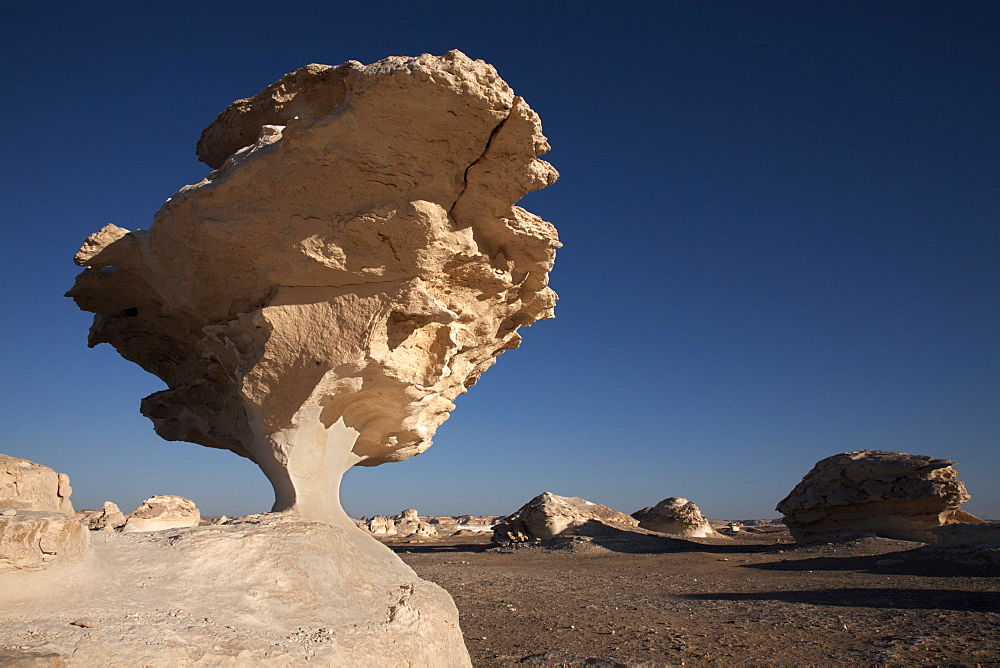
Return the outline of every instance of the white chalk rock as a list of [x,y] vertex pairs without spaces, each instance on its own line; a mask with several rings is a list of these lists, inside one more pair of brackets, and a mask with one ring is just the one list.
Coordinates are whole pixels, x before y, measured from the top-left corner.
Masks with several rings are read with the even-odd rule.
[[557,296],[546,284],[559,243],[553,226],[514,204],[527,193],[555,182],[557,171],[537,157],[549,149],[537,116],[488,65],[454,50],[442,56],[392,57],[367,66],[351,61],[339,66],[311,65],[286,76],[256,96],[231,104],[202,135],[198,154],[218,171],[172,195],[157,213],[151,229],[132,232],[110,225],[88,238],[74,260],[86,268],[69,294],[82,309],[96,313],[89,344],[110,343],[125,357],[160,377],[170,388],[147,397],[141,407],[162,437],[230,450],[257,463],[275,488],[275,509],[346,526],[349,521],[338,500],[339,479],[349,467],[403,460],[425,450],[454,403],[504,351],[520,345],[519,328],[551,315]]
[[[526,194],[555,182],[557,171],[537,157],[549,150],[538,117],[487,64],[453,50],[443,56],[391,57],[367,66],[351,60],[339,66],[310,65],[286,76],[254,97],[232,103],[203,134],[197,152],[216,171],[166,200],[147,231],[108,226],[87,239],[74,261],[85,267],[69,294],[83,310],[96,313],[88,344],[110,343],[122,356],[161,378],[169,388],[145,398],[141,408],[162,437],[226,449],[255,461],[275,488],[274,510],[363,535],[339,504],[340,477],[352,466],[399,461],[423,452],[455,404],[502,352],[519,346],[519,329],[551,315],[557,297],[547,283],[559,243],[553,226],[515,204]],[[460,634],[429,636],[419,654],[406,655],[389,625],[375,643],[392,649],[387,660],[432,665],[467,665]],[[431,624],[458,624],[453,608],[434,607],[419,611],[410,603],[382,622],[414,617]],[[351,589],[330,596],[337,601],[365,590],[365,568],[358,567]],[[337,638],[349,636],[352,627],[333,627]],[[332,663],[352,664],[353,654]]]
[[87,518],[89,529],[91,530],[114,531],[124,526],[127,521],[126,517],[115,503],[108,501],[103,504],[102,510],[98,511]]
[[169,529],[193,527],[198,526],[200,519],[200,514],[194,502],[179,496],[169,495],[156,495],[145,500],[141,505],[128,515],[122,531],[128,532],[159,531]]
[[568,535],[584,530],[591,533],[607,529],[628,531],[638,527],[638,521],[628,515],[578,497],[564,497],[546,492],[531,500],[511,515],[498,521],[493,530],[493,541],[500,544],[523,542],[535,540],[549,540],[559,535]]
[[[344,529],[284,514],[244,517],[225,524],[146,534],[91,532],[95,559],[60,570],[60,579],[43,573],[0,572],[0,637],[15,638],[24,654],[47,654],[55,665],[80,666],[123,665],[194,666],[469,666],[455,605],[443,588],[420,579],[387,548],[356,528]],[[73,619],[100,620],[83,632],[68,625]]]
[[955,522],[976,519],[959,508],[970,497],[949,460],[889,451],[860,450],[835,455],[820,461],[777,507],[790,531],[799,543],[857,536],[872,535],[902,540],[931,542],[935,539],[934,528]]
[[653,507],[644,508],[632,514],[642,528],[649,530],[688,538],[699,537],[722,537],[714,529],[695,504],[684,497],[670,497],[663,500]]
[[10,508],[16,510],[51,511],[74,514],[70,498],[72,492],[68,475],[54,472],[51,468],[27,460],[0,454],[0,508]]
[[84,558],[88,552],[88,532],[78,520],[64,513],[45,511],[17,510],[15,515],[0,514],[0,571],[15,570],[35,570],[75,562]]
[[396,534],[396,524],[393,518],[386,516],[374,516],[368,523],[367,527],[370,532],[375,535],[388,536]]

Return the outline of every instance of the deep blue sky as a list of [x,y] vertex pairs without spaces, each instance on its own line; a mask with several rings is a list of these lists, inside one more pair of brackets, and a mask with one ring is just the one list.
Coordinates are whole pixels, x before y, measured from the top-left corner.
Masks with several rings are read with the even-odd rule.
[[428,452],[405,462],[349,472],[343,490],[344,506],[357,517],[416,507],[422,514],[509,513],[542,490],[587,498],[629,512],[671,496],[686,496],[715,518],[775,517],[774,506],[821,457],[865,447],[953,458],[973,496],[968,511],[1000,519],[1000,39],[1000,4],[993,2],[691,2],[386,3],[372,10],[363,3],[16,3],[4,7],[5,38],[0,42],[3,138],[0,219],[8,255],[0,353],[0,452],[31,459],[71,474],[78,509],[113,499],[128,512],[149,494],[174,493],[194,499],[205,514],[261,512],[271,507],[271,488],[255,466],[231,453],[159,439],[138,409],[140,399],[163,385],[104,345],[89,351],[85,344],[90,318],[63,297],[78,270],[70,260],[84,238],[107,222],[142,229],[165,198],[208,173],[193,153],[200,131],[232,100],[253,94],[300,65],[458,50],[489,62],[541,116],[561,181],[521,203],[557,225],[564,243],[551,282],[561,296],[556,318],[523,330],[524,346],[505,355],[458,404]]

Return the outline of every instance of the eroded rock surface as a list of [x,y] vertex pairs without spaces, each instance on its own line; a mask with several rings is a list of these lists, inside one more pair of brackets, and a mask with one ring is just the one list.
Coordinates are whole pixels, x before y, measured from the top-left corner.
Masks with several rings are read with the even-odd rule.
[[720,537],[708,520],[702,514],[694,503],[683,497],[670,497],[660,502],[653,507],[644,508],[632,514],[642,528],[657,532],[686,537]]
[[203,134],[197,152],[215,171],[199,183],[181,189],[160,208],[150,229],[132,232],[110,224],[88,238],[74,260],[86,268],[69,293],[82,309],[96,313],[89,344],[110,343],[125,357],[161,378],[169,388],[145,398],[141,408],[162,437],[231,450],[258,463],[275,488],[275,509],[347,527],[337,496],[341,474],[350,466],[399,461],[425,450],[454,403],[504,351],[520,345],[519,328],[550,316],[557,296],[546,286],[559,242],[551,224],[515,205],[522,195],[554,183],[557,171],[537,157],[549,150],[537,116],[488,65],[453,50],[444,56],[392,57],[373,64],[311,65],[286,76],[256,96],[231,104]]
[[959,509],[970,497],[949,460],[897,452],[862,450],[835,455],[820,461],[777,507],[793,536],[800,542],[869,535],[902,540],[932,542],[935,538],[933,528],[957,521],[967,521],[972,516]]
[[125,525],[127,521],[126,517],[115,503],[108,501],[103,504],[102,509],[91,515],[87,519],[88,526],[90,530],[112,531],[119,529]]
[[157,495],[147,499],[137,508],[127,516],[126,521],[122,530],[126,532],[159,531],[168,529],[194,527],[198,526],[201,518],[200,513],[193,501],[174,495]]
[[[274,514],[236,519],[228,523],[157,533],[91,532],[95,559],[52,572],[56,576],[40,580],[37,573],[0,573],[0,638],[24,653],[46,653],[68,666],[127,665],[186,666],[309,665],[366,666],[469,666],[454,602],[441,587],[422,580],[385,547],[356,529],[348,530],[291,516]],[[58,600],[58,614],[53,613],[53,602]]]
[[560,535],[567,535],[582,531],[591,534],[605,529],[630,531],[639,527],[638,521],[630,516],[603,505],[594,503],[578,497],[564,497],[546,492],[534,498],[511,515],[497,522],[493,530],[493,542],[500,544],[518,543],[536,540],[546,541]]
[[89,546],[87,529],[78,521],[65,513],[46,511],[17,510],[14,514],[0,514],[0,571],[11,570],[34,570],[79,561],[87,555]]
[[[231,104],[202,135],[197,154],[216,171],[166,200],[148,231],[106,226],[86,240],[74,260],[85,268],[70,293],[80,308],[96,313],[88,344],[110,343],[124,357],[164,380],[168,388],[143,399],[142,410],[162,437],[230,450],[258,464],[275,489],[274,510],[303,521],[316,519],[360,550],[328,543],[321,571],[298,581],[271,573],[258,584],[235,585],[232,611],[257,598],[320,599],[352,612],[309,624],[303,647],[318,637],[330,647],[320,661],[352,666],[395,662],[419,665],[468,665],[454,607],[445,594],[423,597],[427,583],[382,586],[379,573],[391,573],[402,564],[347,517],[339,502],[340,478],[350,466],[400,461],[425,450],[454,403],[504,351],[520,345],[519,329],[551,315],[556,298],[547,281],[559,243],[553,226],[514,204],[527,193],[554,183],[558,173],[538,156],[549,150],[537,116],[488,65],[453,50],[443,56],[391,57],[373,64],[311,65],[286,76],[257,95]],[[211,646],[232,657],[244,641],[220,630],[226,641],[181,639],[214,665]],[[242,660],[286,663],[314,653],[287,654],[267,643],[257,643],[263,654],[238,654]],[[234,570],[230,553],[246,549],[236,541],[197,567]],[[311,593],[343,561],[351,567]],[[147,655],[119,650],[128,662]],[[386,600],[368,606],[373,591]]]
[[74,513],[70,499],[72,491],[69,478],[66,474],[57,473],[51,468],[23,459],[0,454],[0,508],[11,508],[17,510],[52,511],[70,514]]
[[932,531],[936,538],[935,542],[917,551],[920,557],[943,558],[958,562],[981,566],[1000,567],[1000,521],[988,522],[980,520],[972,523],[961,522],[935,527]]

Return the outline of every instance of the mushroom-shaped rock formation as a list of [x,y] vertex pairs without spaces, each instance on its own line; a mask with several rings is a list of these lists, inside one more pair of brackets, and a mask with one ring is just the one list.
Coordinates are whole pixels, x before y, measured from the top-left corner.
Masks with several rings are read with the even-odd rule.
[[605,529],[631,531],[639,526],[638,521],[628,515],[578,497],[564,497],[546,492],[531,500],[511,515],[498,521],[493,530],[493,542],[503,545],[538,540],[545,541],[561,535],[570,535],[582,530],[589,534]]
[[[289,663],[267,630],[295,625],[311,632],[310,659],[338,665],[469,665],[455,606],[446,592],[416,575],[346,515],[339,501],[340,478],[350,466],[400,461],[423,451],[460,396],[506,350],[519,346],[519,328],[551,316],[557,295],[546,285],[559,243],[553,226],[514,204],[525,194],[553,183],[558,173],[538,156],[549,150],[537,116],[487,64],[454,51],[441,56],[391,57],[368,66],[352,61],[339,66],[310,65],[286,76],[256,96],[233,103],[203,132],[197,154],[216,171],[166,200],[149,229],[132,232],[110,224],[88,238],[74,260],[85,268],[69,293],[81,309],[95,313],[89,344],[110,343],[124,357],[161,378],[168,388],[143,399],[142,410],[162,437],[230,450],[257,463],[274,487],[276,516],[248,523],[174,530],[190,554],[185,581],[206,582],[197,604],[238,591],[239,603],[202,616],[219,620],[219,638],[206,640],[207,647],[259,647],[263,655],[243,654],[247,661]],[[151,609],[191,608],[172,599],[188,593],[164,589]],[[239,573],[224,560],[234,548],[251,568]],[[277,576],[267,569],[293,562],[296,580]],[[128,631],[141,641],[151,633],[133,623]],[[239,639],[225,640],[232,628],[252,629]],[[275,544],[290,535],[306,546]],[[289,561],[290,551],[310,559]]]
[[970,498],[950,460],[897,452],[862,450],[839,454],[821,460],[777,507],[794,538],[801,543],[871,534],[894,539],[926,542],[935,541],[934,528],[957,521],[976,520],[959,506]]
[[159,531],[169,529],[194,527],[200,525],[201,515],[194,502],[179,496],[171,495],[157,495],[147,499],[138,507],[128,515],[122,531],[127,532]]
[[404,509],[395,523],[394,528],[396,535],[404,537],[411,536],[421,536],[426,537],[435,535],[437,531],[435,527],[420,518],[416,509]]
[[537,116],[487,64],[453,50],[443,56],[391,57],[366,66],[352,60],[340,66],[310,65],[288,75],[254,97],[234,102],[203,132],[197,154],[215,170],[199,183],[180,189],[159,210],[150,229],[131,232],[110,224],[88,238],[74,260],[86,268],[69,294],[82,309],[96,313],[88,344],[111,343],[123,356],[161,378],[169,388],[143,399],[142,410],[163,438],[228,449],[257,463],[275,488],[275,510],[354,529],[337,498],[341,475],[350,467],[403,460],[425,450],[454,403],[505,350],[519,346],[518,328],[550,316],[557,297],[546,285],[559,243],[553,226],[514,204],[526,194],[555,182],[556,170],[536,157],[549,150]]
[[684,537],[710,537],[717,538],[721,536],[711,525],[694,503],[683,497],[670,497],[663,500],[653,507],[644,508],[632,514],[642,528],[653,531]]

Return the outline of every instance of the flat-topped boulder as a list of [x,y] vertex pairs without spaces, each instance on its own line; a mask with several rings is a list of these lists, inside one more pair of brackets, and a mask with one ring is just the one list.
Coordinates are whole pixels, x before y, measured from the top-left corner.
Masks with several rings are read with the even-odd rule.
[[578,497],[564,497],[546,492],[531,500],[512,514],[498,521],[493,530],[493,543],[504,544],[526,542],[536,540],[545,541],[561,535],[570,535],[583,531],[591,534],[605,529],[614,530],[632,530],[638,528],[639,522],[632,517],[603,505],[594,503]]
[[840,454],[821,460],[777,507],[790,531],[798,543],[870,535],[902,540],[930,542],[935,540],[934,527],[976,518],[961,510],[960,506],[970,498],[951,461],[927,456],[887,451],[860,450]]
[[128,515],[122,529],[125,532],[160,531],[168,529],[194,527],[199,525],[202,516],[193,501],[179,496],[171,495],[157,495],[147,499],[138,507]]
[[17,510],[50,511],[70,514],[74,513],[70,498],[72,491],[68,475],[56,472],[51,468],[20,458],[0,454],[0,508],[11,508]]
[[642,528],[653,531],[684,537],[721,537],[694,503],[683,497],[670,497],[659,502],[656,506],[644,508],[632,514]]

